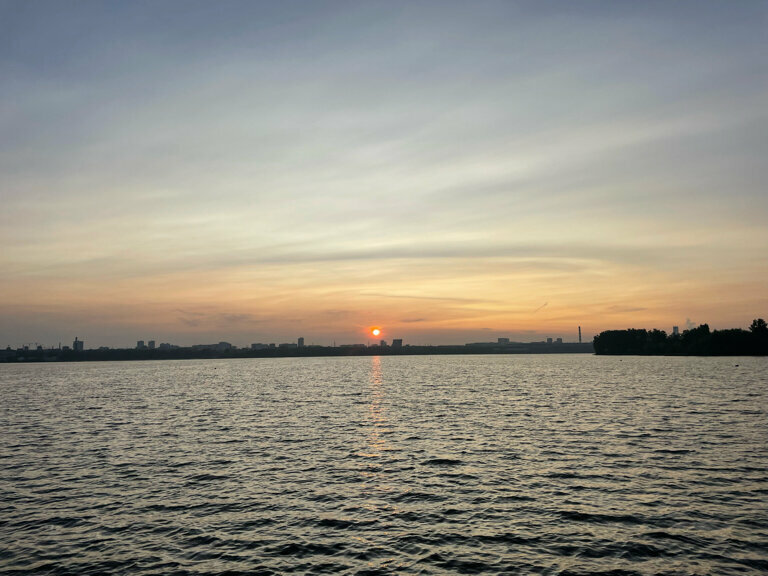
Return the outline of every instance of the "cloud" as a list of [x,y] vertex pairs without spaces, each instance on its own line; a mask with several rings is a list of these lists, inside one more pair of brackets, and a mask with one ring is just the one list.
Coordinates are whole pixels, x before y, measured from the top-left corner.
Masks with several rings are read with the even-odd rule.
[[408,300],[427,300],[441,302],[474,303],[491,302],[493,301],[473,298],[457,297],[448,297],[430,296],[411,294],[376,293],[368,292],[364,292],[360,295],[367,296],[372,296],[378,298],[405,299]]
[[354,311],[346,309],[326,309],[320,313],[325,316],[329,316],[337,318],[342,317],[348,317],[354,315],[355,313]]
[[181,309],[176,309],[178,320],[187,326],[194,328],[223,326],[235,329],[244,324],[255,324],[263,322],[265,320],[253,314],[245,313],[235,313],[214,311],[212,312],[192,311]]
[[[0,39],[0,174],[1,300],[35,308],[48,301],[77,318],[84,308],[95,317],[122,314],[143,325],[171,321],[193,333],[212,327],[285,324],[298,315],[319,325],[359,325],[366,314],[425,325],[518,325],[557,300],[557,315],[572,322],[584,310],[616,320],[643,311],[670,319],[727,307],[737,324],[747,302],[761,302],[768,254],[766,140],[764,8],[757,3],[734,6],[679,3],[661,10],[617,2],[611,7],[548,8],[541,3],[490,3],[475,11],[462,2],[425,1],[394,10],[372,3],[239,3],[215,12],[204,4],[158,3],[150,11],[136,3],[9,6],[0,10],[8,25]],[[550,309],[530,323],[557,323]]]
[[216,316],[216,320],[230,324],[236,324],[249,323],[249,324],[262,322],[263,320],[251,314],[235,313],[221,313]]
[[606,309],[612,312],[627,313],[638,312],[647,310],[646,307],[635,306],[621,305],[612,305]]

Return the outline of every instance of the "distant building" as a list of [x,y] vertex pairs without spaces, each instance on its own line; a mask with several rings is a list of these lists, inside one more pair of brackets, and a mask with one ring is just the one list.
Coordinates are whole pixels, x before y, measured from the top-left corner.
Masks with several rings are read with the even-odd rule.
[[142,340],[138,340],[140,341],[137,341],[136,349],[139,350],[141,350],[146,349],[145,342]]
[[381,340],[379,344],[381,348],[386,347],[387,347],[387,342],[385,340]]
[[553,339],[550,337],[551,338],[547,338],[546,341],[547,344],[551,344],[553,343]]
[[283,349],[297,348],[299,344],[293,343],[282,343],[278,345],[278,348]]
[[261,350],[269,348],[269,345],[261,343],[252,343],[250,346],[251,350]]
[[154,350],[156,346],[156,342],[154,340],[150,340],[148,343],[148,347],[150,350]]
[[303,337],[299,337],[297,346],[300,348],[304,347],[305,343],[305,339]]
[[76,352],[82,352],[84,348],[84,342],[79,340],[77,336],[73,343],[73,350]]
[[678,336],[679,334],[679,326],[673,326],[672,331],[672,335],[674,336]]
[[563,342],[562,338],[556,338],[555,343],[558,344],[563,344]]
[[231,343],[225,342],[220,342],[217,344],[197,344],[190,347],[194,350],[211,350],[220,352],[224,351],[228,351],[234,348]]
[[402,347],[402,339],[393,339],[392,342],[392,348],[395,349],[401,349]]
[[510,339],[508,338],[498,338],[497,343],[500,344],[508,344],[510,343]]

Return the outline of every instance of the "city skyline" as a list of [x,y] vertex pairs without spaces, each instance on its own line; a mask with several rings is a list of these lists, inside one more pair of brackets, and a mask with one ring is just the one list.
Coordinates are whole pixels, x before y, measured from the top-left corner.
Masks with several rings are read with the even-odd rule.
[[502,336],[497,336],[489,340],[473,342],[407,342],[396,336],[391,336],[389,340],[379,337],[384,334],[381,331],[377,334],[362,334],[362,340],[346,342],[307,341],[302,335],[292,339],[275,339],[266,338],[264,342],[253,342],[247,343],[224,340],[215,343],[187,342],[165,342],[154,339],[149,340],[143,339],[136,340],[134,344],[128,343],[115,346],[107,346],[100,342],[96,342],[94,346],[84,347],[85,340],[76,335],[70,346],[65,340],[54,343],[32,341],[0,344],[0,349],[23,350],[33,350],[37,349],[48,350],[73,350],[120,349],[157,350],[185,347],[213,347],[224,345],[228,347],[240,349],[258,349],[271,347],[294,346],[299,348],[316,346],[325,347],[351,346],[364,345],[368,347],[402,345],[424,346],[486,344],[557,343],[581,343],[581,336],[572,340],[567,337],[546,337],[540,340],[517,340]]
[[[236,349],[261,349],[292,346],[300,348],[311,347],[364,346],[368,347],[387,346],[446,346],[482,344],[484,345],[535,344],[591,343],[597,333],[586,337],[580,325],[576,327],[575,335],[535,337],[528,334],[520,338],[484,333],[480,335],[487,339],[472,341],[427,341],[423,339],[410,342],[391,334],[387,334],[388,340],[384,338],[386,330],[377,325],[369,327],[357,334],[358,340],[344,341],[307,340],[304,336],[281,338],[267,337],[258,342],[244,340],[232,342],[228,339],[206,344],[196,341],[186,340],[170,342],[154,339],[137,339],[134,346],[129,343],[107,346],[101,341],[85,350],[110,349],[167,350],[181,348],[225,347]],[[76,335],[71,347],[61,341],[54,344],[37,341],[30,341],[0,344],[0,349],[15,350],[84,350],[84,340]],[[659,329],[669,337],[677,337],[690,330],[699,329],[705,325],[708,330],[710,324],[696,325],[687,319],[682,332],[677,324],[668,329],[663,328]],[[752,330],[755,324],[764,320],[755,318],[748,329]],[[732,327],[725,330],[745,330],[745,327]],[[652,329],[658,331],[659,327]]]
[[300,333],[308,343],[358,342],[369,326],[383,326],[383,336],[415,343],[454,344],[506,337],[525,342],[559,336],[574,342],[579,324],[587,341],[602,330],[708,324],[713,328],[745,328],[753,318],[768,315],[768,196],[764,191],[768,150],[766,3],[681,2],[667,3],[594,2],[541,4],[529,2],[264,3],[260,2],[58,3],[0,2],[0,200],[0,344],[87,341],[115,347],[142,339],[173,343],[285,341]]

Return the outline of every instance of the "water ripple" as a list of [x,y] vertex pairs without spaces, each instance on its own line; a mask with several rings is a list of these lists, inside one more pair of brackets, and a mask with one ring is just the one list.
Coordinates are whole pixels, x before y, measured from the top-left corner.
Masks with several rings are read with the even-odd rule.
[[762,574],[768,572],[768,363],[759,358],[724,359],[702,358],[615,358],[576,356],[442,356],[21,365],[0,365],[0,572],[5,575],[60,574],[216,575],[257,574],[602,574],[606,575],[689,574]]

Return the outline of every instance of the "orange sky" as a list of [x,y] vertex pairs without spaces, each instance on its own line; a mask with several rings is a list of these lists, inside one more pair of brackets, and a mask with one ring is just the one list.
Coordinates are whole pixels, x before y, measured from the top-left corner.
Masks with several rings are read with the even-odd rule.
[[575,340],[579,324],[587,338],[604,329],[709,323],[714,328],[746,327],[753,318],[768,315],[768,194],[768,113],[765,106],[768,66],[761,7],[676,4],[658,12],[622,4],[606,10],[483,4],[469,13],[461,4],[425,2],[384,11],[371,4],[320,3],[301,9],[255,3],[212,20],[195,8],[117,6],[103,11],[51,4],[1,15],[13,23],[0,65],[0,201],[0,345],[69,343],[77,335],[90,346],[131,346],[139,339],[187,344],[225,340],[239,345],[306,339],[307,343],[363,342],[371,325],[381,325],[384,338],[432,344],[553,337]]

